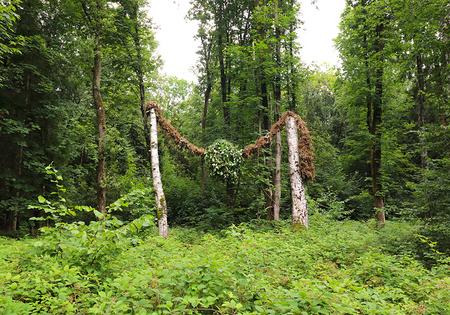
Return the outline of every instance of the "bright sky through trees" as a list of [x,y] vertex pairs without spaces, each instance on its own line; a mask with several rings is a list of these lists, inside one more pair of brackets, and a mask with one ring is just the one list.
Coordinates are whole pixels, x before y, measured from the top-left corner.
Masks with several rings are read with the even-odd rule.
[[[190,7],[189,0],[151,0],[150,4],[149,15],[153,18],[153,22],[159,27],[156,34],[156,38],[159,43],[158,50],[165,62],[163,72],[182,78],[193,81],[196,77],[192,70],[197,60],[198,43],[193,38],[197,30],[197,22],[185,20],[186,14]],[[303,47],[301,51],[302,60],[309,64],[314,62],[320,65],[324,62],[335,66],[338,62],[337,52],[334,48],[332,39],[337,36],[340,15],[345,6],[345,0],[318,0],[317,5],[311,5],[311,0],[302,0],[302,19],[305,23],[299,33],[299,41]]]

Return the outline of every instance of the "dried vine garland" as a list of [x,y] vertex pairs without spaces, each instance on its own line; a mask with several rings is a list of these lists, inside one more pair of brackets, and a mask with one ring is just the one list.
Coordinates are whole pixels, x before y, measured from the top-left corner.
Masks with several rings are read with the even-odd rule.
[[[260,150],[267,147],[272,143],[273,139],[277,132],[282,130],[286,123],[287,117],[293,117],[300,132],[298,148],[299,148],[300,164],[299,166],[301,174],[304,179],[313,179],[315,172],[313,162],[314,158],[312,152],[313,149],[312,140],[305,122],[301,118],[292,111],[289,111],[284,113],[278,122],[274,124],[266,135],[262,136],[253,144],[245,147],[242,151],[242,158],[247,159]],[[192,144],[186,139],[182,137],[179,133],[163,116],[161,107],[155,102],[146,102],[146,112],[148,112],[152,109],[155,109],[159,126],[164,131],[166,135],[174,139],[175,144],[182,149],[186,149],[196,155],[204,155],[206,151],[204,148],[198,147]]]
[[182,149],[187,149],[192,153],[196,155],[203,155],[206,149],[195,146],[186,139],[180,135],[178,131],[163,117],[162,110],[160,106],[155,102],[147,102],[145,107],[147,115],[151,109],[155,110],[157,116],[157,120],[158,124],[165,134],[173,139],[176,145]]
[[296,123],[298,131],[300,131],[298,147],[299,151],[300,163],[299,167],[301,174],[304,179],[314,179],[315,172],[313,163],[314,157],[312,152],[314,148],[313,147],[312,140],[305,122],[298,115],[291,111],[287,111],[282,116],[278,122],[274,124],[266,135],[262,136],[252,145],[246,146],[243,151],[243,158],[247,159],[260,150],[269,146],[277,132],[282,130],[286,123],[286,119],[289,117],[293,117]]

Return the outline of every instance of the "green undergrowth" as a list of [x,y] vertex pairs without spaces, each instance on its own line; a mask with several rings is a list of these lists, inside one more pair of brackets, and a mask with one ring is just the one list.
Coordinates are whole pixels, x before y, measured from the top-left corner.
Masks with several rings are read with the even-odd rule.
[[[36,249],[36,239],[13,240],[0,238],[0,313],[7,314],[450,314],[450,271],[448,262],[440,252],[435,267],[429,271],[417,260],[412,245],[417,239],[418,224],[403,222],[387,222],[384,227],[377,227],[373,224],[350,221],[331,221],[317,215],[311,218],[309,231],[292,232],[288,223],[273,224],[255,221],[212,234],[186,228],[172,228],[168,239],[158,237],[154,226],[139,235],[141,240],[119,252],[114,252],[108,261],[108,266],[91,270],[58,255],[51,255]],[[424,242],[423,247],[432,245]]]

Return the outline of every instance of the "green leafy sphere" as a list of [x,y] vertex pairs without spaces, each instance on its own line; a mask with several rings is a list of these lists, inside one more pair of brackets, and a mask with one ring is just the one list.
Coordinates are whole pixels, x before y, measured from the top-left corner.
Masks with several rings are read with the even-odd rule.
[[239,176],[241,172],[241,165],[243,160],[242,155],[242,150],[237,148],[234,144],[226,140],[216,140],[212,145],[208,147],[205,153],[205,161],[208,166],[210,170],[211,175],[222,180],[226,182],[235,183],[238,181]]

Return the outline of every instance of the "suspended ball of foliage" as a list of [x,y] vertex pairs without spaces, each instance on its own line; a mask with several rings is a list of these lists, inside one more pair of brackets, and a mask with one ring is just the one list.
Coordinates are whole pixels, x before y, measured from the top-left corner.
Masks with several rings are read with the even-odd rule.
[[210,170],[211,175],[222,180],[226,182],[237,183],[241,170],[240,168],[243,160],[242,155],[242,151],[230,142],[225,140],[218,140],[208,147],[205,153],[205,161],[208,166]]

